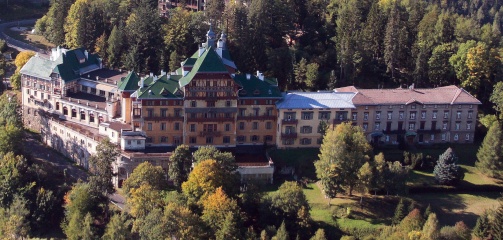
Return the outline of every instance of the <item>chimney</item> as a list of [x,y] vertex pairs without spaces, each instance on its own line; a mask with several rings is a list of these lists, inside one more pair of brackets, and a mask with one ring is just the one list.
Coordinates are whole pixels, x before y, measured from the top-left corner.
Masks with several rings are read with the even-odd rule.
[[198,57],[199,57],[204,53],[205,49],[204,47],[200,46],[199,49]]
[[86,59],[88,59],[88,51],[86,50],[85,49],[84,54]]
[[257,76],[260,80],[264,81],[264,76],[262,72],[261,74],[261,72],[257,70]]
[[150,73],[150,77],[153,77],[153,73],[151,71]]
[[249,80],[250,80],[251,76],[251,74],[247,73],[246,75],[246,79]]
[[140,88],[143,88],[144,86],[144,77],[141,77],[140,84]]

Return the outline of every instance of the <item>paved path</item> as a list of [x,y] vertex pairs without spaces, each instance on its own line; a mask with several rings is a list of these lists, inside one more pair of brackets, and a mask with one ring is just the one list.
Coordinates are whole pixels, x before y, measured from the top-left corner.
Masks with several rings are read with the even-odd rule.
[[9,28],[11,27],[27,25],[34,25],[37,19],[26,19],[24,20],[14,21],[10,22],[0,23],[0,37],[1,39],[5,39],[9,47],[15,48],[16,49],[20,51],[26,50],[30,50],[36,52],[40,54],[47,55],[46,51],[43,50],[34,46],[18,40],[14,39],[10,37],[6,34],[5,35],[4,30]]
[[112,203],[118,207],[122,210],[124,210],[125,202],[126,201],[124,197],[124,196],[121,195],[117,193],[112,193],[114,194],[109,195],[110,201]]
[[24,148],[26,153],[32,156],[35,160],[44,162],[50,164],[54,167],[62,172],[66,172],[66,176],[74,178],[76,180],[80,179],[86,181],[88,175],[86,171],[78,167],[63,157],[62,155],[58,154],[52,149],[46,146],[42,143],[37,140],[30,134],[25,134]]

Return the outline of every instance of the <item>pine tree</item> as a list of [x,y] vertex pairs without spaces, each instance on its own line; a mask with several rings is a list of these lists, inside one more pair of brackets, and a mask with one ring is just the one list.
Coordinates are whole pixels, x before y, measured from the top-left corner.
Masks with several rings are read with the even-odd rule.
[[283,221],[278,230],[274,238],[277,240],[290,240],[289,235],[289,234],[286,228],[285,221]]
[[432,205],[428,204],[427,208],[426,208],[424,213],[423,216],[426,220],[432,212],[431,207],[431,206]]
[[238,227],[237,226],[237,219],[235,218],[235,214],[230,211],[226,213],[225,219],[220,228],[216,233],[215,236],[216,236],[216,240],[228,240],[226,239],[232,240],[236,240],[241,239],[240,235],[240,231]]
[[493,239],[503,239],[503,199],[500,199],[500,205],[496,211],[494,212],[494,216],[490,224],[490,228],[491,234],[493,237]]
[[397,206],[395,210],[394,216],[392,222],[393,225],[398,225],[406,215],[406,208],[404,200],[401,198],[398,205]]
[[501,128],[500,123],[496,120],[491,126],[481,145],[477,154],[477,159],[476,166],[478,170],[487,175],[493,177],[503,176],[503,151],[502,147],[503,143],[503,137]]
[[262,230],[261,234],[260,235],[260,240],[269,240],[269,237],[266,230]]
[[439,230],[439,225],[437,217],[435,213],[430,213],[423,227],[421,237],[425,239],[438,239],[440,233]]
[[464,174],[457,164],[458,159],[451,148],[449,148],[441,155],[440,155],[436,165],[434,169],[435,179],[438,184],[447,185],[455,185],[464,178]]
[[317,230],[315,234],[310,240],[327,240],[324,229],[321,228]]
[[491,227],[489,221],[487,212],[484,212],[477,220],[475,227],[473,229],[473,235],[479,238],[480,239],[484,239],[489,235],[490,227]]
[[108,39],[107,45],[108,45],[107,49],[108,61],[110,67],[118,67],[121,65],[120,63],[124,45],[124,43],[123,28],[120,28],[116,26],[114,26],[112,30]]

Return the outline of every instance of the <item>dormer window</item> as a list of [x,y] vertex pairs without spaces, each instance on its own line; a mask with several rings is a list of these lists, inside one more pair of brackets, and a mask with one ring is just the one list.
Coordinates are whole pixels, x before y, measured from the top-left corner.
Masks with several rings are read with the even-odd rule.
[[257,89],[252,93],[255,95],[259,95],[260,93],[261,92]]
[[240,91],[240,95],[246,95],[247,94],[246,89],[245,91],[244,89]]

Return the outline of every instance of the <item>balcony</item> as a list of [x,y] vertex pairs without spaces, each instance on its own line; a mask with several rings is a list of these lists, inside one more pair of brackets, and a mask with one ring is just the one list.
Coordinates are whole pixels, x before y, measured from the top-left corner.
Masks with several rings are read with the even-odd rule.
[[225,117],[207,118],[202,117],[190,118],[191,117],[187,118],[187,122],[233,122],[234,120],[234,118],[230,117]]
[[404,134],[407,132],[404,130],[383,130],[383,133],[386,134]]
[[349,121],[349,119],[345,118],[341,119],[334,119],[333,122],[334,125],[341,124],[341,123]]
[[298,124],[298,120],[296,119],[283,119],[282,122],[282,124],[290,124],[294,125]]
[[297,138],[297,133],[281,133],[281,137],[282,141],[284,139],[293,139]]
[[430,133],[432,134],[439,133],[442,131],[439,129],[418,129],[417,132],[419,134]]
[[201,131],[199,135],[201,137],[219,137],[221,136],[221,132],[219,131]]
[[[148,115],[144,117],[144,120],[147,121],[183,121],[184,119],[184,117],[182,116],[177,116],[169,114],[165,116],[161,116],[160,114],[151,114],[153,115]],[[133,115],[133,119],[135,118]]]
[[250,114],[248,115],[243,116],[239,116],[238,115],[237,120],[245,120],[249,121],[254,120],[275,120],[278,118],[274,115],[269,115],[265,114],[261,115],[254,115]]

